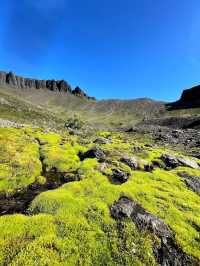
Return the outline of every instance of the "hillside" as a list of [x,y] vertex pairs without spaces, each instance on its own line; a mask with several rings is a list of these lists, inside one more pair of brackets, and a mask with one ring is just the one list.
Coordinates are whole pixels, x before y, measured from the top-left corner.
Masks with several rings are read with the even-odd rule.
[[[50,126],[51,122],[59,127],[69,118],[78,115],[87,125],[104,128],[119,128],[132,126],[144,120],[150,124],[171,125],[170,118],[174,121],[180,117],[193,119],[200,114],[199,93],[200,90],[198,86],[184,91],[180,99],[173,103],[165,103],[146,98],[127,100],[118,100],[114,99],[102,100],[96,100],[88,95],[78,87],[74,89],[64,80],[59,81],[51,80],[39,80],[19,77],[12,73],[0,72],[0,95],[1,99],[0,104],[1,111],[0,118],[5,119],[10,119],[13,121],[19,121],[27,124],[38,123],[45,126],[45,124]],[[49,115],[53,119],[48,119]]]
[[[130,124],[134,124],[145,117],[157,116],[164,112],[165,108],[163,103],[154,101],[150,99],[122,100],[109,100],[95,101],[80,97],[75,96],[69,93],[49,91],[48,90],[24,89],[17,89],[10,86],[4,86],[0,85],[0,94],[2,99],[1,108],[5,109],[7,110],[1,112],[0,117],[3,118],[8,118],[6,112],[8,113],[11,119],[15,120],[15,116],[20,117],[20,110],[19,106],[23,107],[23,102],[25,106],[29,105],[33,107],[39,112],[51,113],[60,119],[63,120],[78,113],[84,121],[90,124],[98,126],[120,126]],[[11,99],[15,99],[15,112],[9,112],[9,105],[3,104],[3,102],[8,102],[13,100]],[[25,118],[26,124],[28,122]],[[30,121],[32,114],[29,120]]]
[[[0,163],[0,238],[1,242],[0,251],[0,265],[86,265],[163,265],[199,265],[200,260],[199,245],[200,238],[199,229],[200,225],[199,214],[200,197],[199,182],[200,171],[198,158],[192,157],[186,153],[187,148],[181,145],[179,152],[172,146],[157,143],[149,135],[126,133],[120,133],[93,131],[88,134],[70,135],[67,131],[61,135],[56,133],[43,130],[30,128],[18,129],[0,129],[0,146],[1,150]],[[194,142],[193,149],[197,147]]]
[[96,100],[78,89],[63,90],[31,87],[6,82],[0,85],[0,241],[0,265],[19,266],[44,266],[152,266],[196,266],[200,265],[200,151],[200,110],[196,100],[194,105],[192,99],[196,99],[198,91],[192,89],[193,96],[188,98],[186,93],[175,103],[158,102],[147,98],[131,100]]

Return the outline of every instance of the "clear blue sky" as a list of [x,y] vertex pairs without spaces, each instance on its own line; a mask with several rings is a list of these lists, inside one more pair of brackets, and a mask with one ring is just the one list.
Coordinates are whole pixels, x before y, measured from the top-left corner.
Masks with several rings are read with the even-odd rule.
[[12,70],[18,74],[29,77],[44,78],[65,79],[73,86],[77,85],[86,90],[89,95],[95,96],[100,99],[105,98],[125,98],[148,97],[169,101],[177,99],[184,88],[200,83],[200,0],[87,0],[7,0],[1,2],[0,31],[0,70]]

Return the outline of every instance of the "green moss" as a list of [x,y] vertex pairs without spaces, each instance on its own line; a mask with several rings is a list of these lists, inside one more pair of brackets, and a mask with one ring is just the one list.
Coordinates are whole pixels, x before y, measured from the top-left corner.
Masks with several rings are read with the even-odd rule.
[[66,144],[62,146],[60,145],[44,145],[41,149],[41,155],[44,160],[43,161],[44,165],[46,165],[47,169],[47,171],[51,169],[52,168],[56,167],[59,171],[64,172],[72,171],[78,168],[80,161],[75,149],[70,145]]
[[39,145],[26,135],[23,130],[13,129],[0,129],[0,182],[0,192],[4,192],[11,193],[17,189],[22,188],[35,181],[36,177],[40,175],[42,168],[41,163],[39,159]]
[[[6,140],[7,145],[1,145],[5,152],[0,165],[2,171],[7,178],[2,178],[0,182],[6,182],[12,172],[12,165],[9,158],[18,156],[19,168],[30,168],[30,173],[34,180],[45,182],[40,172],[31,167],[26,154],[32,159],[41,157],[48,170],[54,167],[63,172],[75,171],[82,179],[78,182],[66,183],[60,188],[42,193],[33,200],[29,209],[30,217],[19,215],[5,216],[0,218],[0,265],[58,265],[156,265],[153,253],[153,248],[159,241],[148,232],[139,232],[133,223],[129,220],[118,223],[110,217],[109,206],[122,195],[126,195],[139,202],[146,209],[164,220],[171,228],[175,234],[176,241],[185,252],[200,259],[199,245],[200,237],[198,229],[200,225],[199,211],[200,197],[188,189],[184,182],[177,174],[182,171],[186,171],[191,174],[200,176],[200,170],[195,170],[183,167],[170,171],[157,169],[150,173],[142,171],[133,171],[119,160],[123,154],[133,154],[132,149],[134,142],[127,140],[122,134],[112,133],[112,143],[104,145],[109,161],[103,175],[99,172],[100,164],[96,159],[87,159],[81,162],[77,155],[79,150],[86,151],[91,144],[84,146],[77,144],[79,138],[66,134],[62,137],[54,133],[44,133],[40,130],[36,131],[12,130],[4,130],[2,141]],[[111,183],[108,178],[113,168],[119,168],[129,174],[129,181],[119,186]],[[144,159],[150,162],[158,159],[165,149],[161,148],[145,148],[149,156]],[[17,182],[26,183],[23,175],[17,176],[11,180],[16,184]],[[31,141],[31,138],[37,138],[41,144]],[[12,173],[19,173],[16,165]],[[8,185],[4,184],[4,189],[9,189]],[[143,158],[137,155],[141,162]]]
[[36,178],[36,182],[42,185],[44,185],[46,182],[46,178],[44,176],[40,176]]

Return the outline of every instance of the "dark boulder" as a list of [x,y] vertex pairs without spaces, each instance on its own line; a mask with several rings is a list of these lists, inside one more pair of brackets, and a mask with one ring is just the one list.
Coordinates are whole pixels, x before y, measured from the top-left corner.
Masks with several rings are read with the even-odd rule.
[[165,163],[167,167],[171,168],[175,168],[179,166],[180,166],[180,164],[177,159],[176,157],[166,154],[164,154],[161,156],[161,160]]
[[191,190],[199,195],[200,195],[200,177],[198,176],[194,176],[187,174],[189,173],[183,172],[181,173],[178,174],[178,175],[183,178],[183,179],[186,184]]
[[154,245],[154,253],[157,261],[160,265],[165,266],[188,266],[199,265],[198,261],[190,257],[182,251],[180,247],[176,244],[174,236],[169,226],[165,224],[163,220],[145,210],[141,205],[125,196],[123,196],[111,206],[110,209],[111,216],[119,222],[123,219],[128,218],[132,220],[135,223],[139,230],[144,231],[148,230],[155,235],[160,239],[160,246]]
[[183,166],[188,167],[195,169],[199,169],[199,166],[196,161],[189,159],[181,157],[178,157],[166,154],[164,154],[161,156],[161,160],[163,160],[167,167],[170,168],[175,168],[179,166]]
[[119,160],[129,166],[132,170],[134,170],[138,169],[138,160],[136,158],[132,157],[123,157]]
[[110,210],[111,212],[111,216],[116,219],[127,218],[131,218],[141,231],[142,230],[149,230],[159,237],[163,237],[167,238],[172,236],[171,230],[170,229],[162,220],[148,212],[139,204],[126,197],[121,197],[120,199],[111,206]]
[[79,155],[80,160],[83,160],[89,158],[95,158],[99,161],[101,162],[105,161],[106,157],[106,156],[103,150],[98,147],[94,147],[90,149],[84,153],[80,152],[79,152],[78,156]]
[[120,184],[127,182],[129,178],[127,173],[126,173],[121,170],[117,169],[113,169],[111,177],[111,180],[113,183]]

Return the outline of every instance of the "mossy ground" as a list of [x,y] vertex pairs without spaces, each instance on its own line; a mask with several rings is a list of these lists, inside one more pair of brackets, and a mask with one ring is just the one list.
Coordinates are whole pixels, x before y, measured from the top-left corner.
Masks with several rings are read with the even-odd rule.
[[[163,152],[173,152],[161,147],[154,147],[144,146],[151,141],[119,133],[102,132],[86,138],[84,144],[81,136],[71,136],[66,132],[61,135],[54,133],[46,133],[38,129],[0,129],[1,165],[0,163],[1,192],[14,193],[15,190],[25,187],[29,184],[41,179],[42,162],[48,170],[54,168],[66,173],[78,174],[82,177],[80,181],[65,184],[60,188],[42,193],[34,199],[29,208],[30,217],[18,214],[0,217],[0,265],[147,265],[157,265],[153,253],[153,247],[160,244],[157,238],[149,232],[140,232],[131,221],[117,222],[110,217],[109,206],[123,194],[141,203],[144,208],[161,218],[170,226],[174,233],[177,243],[184,251],[200,260],[200,213],[199,209],[200,203],[200,197],[189,189],[177,174],[181,171],[200,176],[200,170],[194,170],[184,167],[168,171],[161,169],[156,169],[152,173],[143,171],[133,171],[126,165],[119,161],[122,155],[131,155],[150,162],[159,158]],[[105,152],[109,162],[104,173],[100,172],[100,163],[95,159],[87,159],[81,162],[77,155],[79,151],[85,151],[94,145],[93,141],[99,135],[108,138],[111,134],[112,140],[109,144],[100,145]],[[128,182],[121,185],[112,184],[108,178],[112,169],[116,167],[128,172],[130,176]],[[135,153],[133,147],[143,147],[143,152]]]

